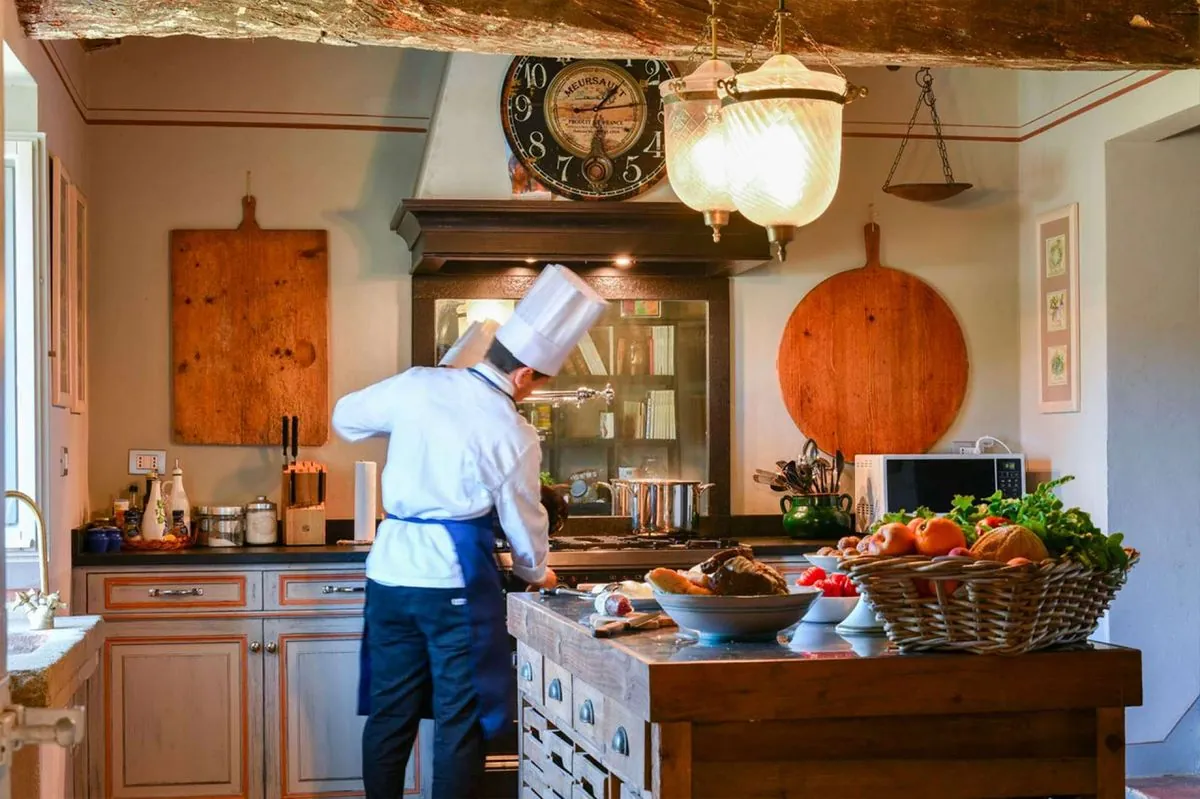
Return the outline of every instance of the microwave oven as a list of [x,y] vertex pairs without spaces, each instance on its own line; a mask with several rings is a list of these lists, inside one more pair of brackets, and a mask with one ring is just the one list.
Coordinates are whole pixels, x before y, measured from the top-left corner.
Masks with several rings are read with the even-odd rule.
[[1025,455],[1012,453],[973,455],[945,454],[913,454],[857,455],[854,460],[855,514],[860,530],[866,530],[886,513],[915,510],[919,507],[926,507],[938,513],[949,512],[955,495],[970,495],[982,500],[1000,490],[1003,496],[1016,498],[1025,494]]

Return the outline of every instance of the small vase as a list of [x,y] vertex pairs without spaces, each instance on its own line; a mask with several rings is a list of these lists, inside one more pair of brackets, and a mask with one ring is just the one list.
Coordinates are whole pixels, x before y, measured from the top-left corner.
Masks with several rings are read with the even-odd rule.
[[55,610],[47,606],[40,606],[32,610],[26,612],[30,630],[49,630],[54,628]]

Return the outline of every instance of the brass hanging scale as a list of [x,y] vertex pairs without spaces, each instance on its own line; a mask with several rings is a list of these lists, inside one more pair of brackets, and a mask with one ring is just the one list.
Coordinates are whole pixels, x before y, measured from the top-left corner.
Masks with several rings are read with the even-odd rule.
[[[885,192],[904,199],[920,202],[935,202],[949,199],[973,187],[970,183],[956,182],[949,161],[932,86],[933,79],[929,68],[920,68],[916,74],[916,81],[921,91],[907,129],[889,173],[882,188]],[[934,129],[945,180],[940,183],[932,182],[892,184],[892,180],[911,137],[913,129],[922,106],[928,106]]]

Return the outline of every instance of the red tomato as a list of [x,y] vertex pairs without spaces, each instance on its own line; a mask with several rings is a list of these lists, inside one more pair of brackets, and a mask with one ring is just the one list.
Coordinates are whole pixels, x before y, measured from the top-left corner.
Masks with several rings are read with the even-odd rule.
[[977,536],[989,531],[1011,524],[1010,520],[1005,517],[995,516],[989,516],[978,522],[975,529]]
[[823,569],[814,566],[806,569],[796,581],[799,586],[813,586],[817,581],[825,578],[826,574]]

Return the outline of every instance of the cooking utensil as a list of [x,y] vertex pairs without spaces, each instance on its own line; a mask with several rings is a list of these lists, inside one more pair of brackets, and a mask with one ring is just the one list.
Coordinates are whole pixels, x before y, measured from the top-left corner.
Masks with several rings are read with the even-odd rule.
[[282,418],[282,452],[285,468],[289,461],[289,435],[288,418],[285,414]]
[[570,596],[578,598],[585,598],[591,600],[595,599],[593,594],[566,588],[562,586],[557,586],[553,588],[543,588],[538,592],[543,596]]
[[834,480],[835,484],[834,491],[840,490],[842,476],[845,464],[845,459],[842,451],[839,449],[835,452],[834,467]]
[[298,458],[299,434],[299,416],[294,414],[291,418],[291,460],[294,465]]
[[700,515],[699,508],[701,496],[715,484],[696,481],[668,479],[640,479],[625,481],[620,490],[627,491],[630,499],[629,511],[633,532],[648,535],[667,535],[684,532],[695,532],[698,528]]
[[602,624],[593,628],[592,632],[594,637],[602,638],[609,637],[622,632],[633,630],[653,625],[657,626],[663,617],[662,611],[657,611],[628,617],[615,621]]
[[818,285],[803,298],[789,318],[779,345],[777,364],[781,391],[790,416],[806,436],[830,449],[840,449],[851,463],[857,454],[927,452],[950,428],[965,398],[969,367],[964,335],[953,311],[935,289],[915,276],[880,265],[878,225],[866,225],[867,260],[862,268],[838,273]]

